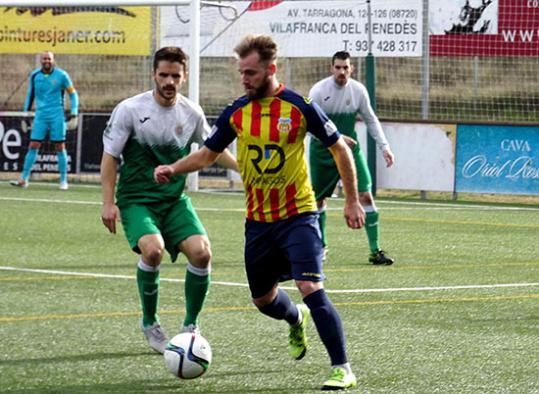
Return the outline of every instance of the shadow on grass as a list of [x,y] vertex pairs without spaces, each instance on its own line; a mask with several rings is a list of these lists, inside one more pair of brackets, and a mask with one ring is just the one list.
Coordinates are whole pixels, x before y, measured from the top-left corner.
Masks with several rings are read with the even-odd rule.
[[48,364],[55,363],[76,362],[85,361],[92,361],[110,359],[118,359],[136,357],[148,357],[148,352],[132,352],[130,353],[98,353],[86,354],[70,355],[54,357],[32,358],[11,360],[9,359],[4,359],[0,360],[0,366],[5,365],[13,366],[20,365],[28,366],[34,364],[39,364],[44,363]]
[[[258,385],[256,376],[271,374],[280,375],[283,371],[246,371],[230,373],[214,374],[202,380],[183,381],[175,379],[160,379],[132,381],[114,384],[95,384],[63,385],[59,387],[40,387],[38,391],[40,394],[65,393],[73,394],[84,393],[104,393],[150,393],[154,394],[163,393],[203,393],[207,394],[232,393],[298,393],[319,392],[319,387],[310,387],[298,382],[286,382],[280,381],[272,387],[253,387],[246,382],[253,381]],[[8,391],[12,393],[37,393],[35,388]],[[230,376],[239,378],[237,382],[231,382]]]
[[233,387],[227,389],[218,386],[213,388],[209,388],[202,385],[196,388],[188,388],[182,387],[181,383],[172,382],[168,384],[149,384],[145,382],[137,382],[139,383],[121,384],[115,384],[68,386],[49,388],[28,389],[9,391],[9,393],[16,394],[33,394],[38,392],[41,394],[70,394],[89,393],[96,394],[125,393],[150,393],[154,394],[163,393],[202,393],[206,394],[233,393],[281,393],[285,394],[296,393],[319,392],[313,388],[307,389],[301,389],[292,387],[268,388]]

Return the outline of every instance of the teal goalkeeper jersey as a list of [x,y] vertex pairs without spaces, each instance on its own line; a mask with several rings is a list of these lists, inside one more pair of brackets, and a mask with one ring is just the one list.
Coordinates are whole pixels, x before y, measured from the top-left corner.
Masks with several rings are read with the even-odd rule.
[[52,119],[64,117],[64,97],[66,92],[70,94],[71,106],[71,114],[78,115],[78,96],[73,86],[73,84],[67,72],[59,68],[54,68],[51,73],[45,74],[40,68],[35,70],[30,74],[28,91],[26,97],[24,107],[24,111],[29,111],[35,103],[36,114],[36,118],[41,119]]
[[172,163],[188,154],[192,143],[202,144],[209,134],[210,130],[201,107],[180,94],[176,103],[173,107],[163,107],[154,99],[152,90],[124,100],[114,109],[103,135],[104,152],[121,159],[119,180],[116,193],[117,205],[121,206],[131,203],[144,203],[167,202],[180,198],[185,188],[186,175],[176,175],[168,184],[157,184],[153,177],[155,166]]

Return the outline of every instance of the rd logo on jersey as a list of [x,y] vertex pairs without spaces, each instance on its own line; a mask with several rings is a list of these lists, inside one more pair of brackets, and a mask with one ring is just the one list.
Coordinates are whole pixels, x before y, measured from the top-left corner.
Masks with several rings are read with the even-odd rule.
[[273,144],[264,145],[264,149],[257,145],[248,145],[249,151],[255,152],[255,157],[251,158],[254,167],[258,174],[274,174],[281,170],[285,162],[285,156],[284,152],[280,146]]

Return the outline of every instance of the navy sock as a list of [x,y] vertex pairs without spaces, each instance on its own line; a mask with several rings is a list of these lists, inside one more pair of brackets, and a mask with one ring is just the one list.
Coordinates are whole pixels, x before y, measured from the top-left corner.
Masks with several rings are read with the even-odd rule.
[[287,321],[291,326],[297,323],[299,315],[296,305],[292,302],[285,291],[279,288],[276,298],[269,304],[259,308],[258,309],[264,314],[278,320],[283,320]]
[[342,323],[339,314],[323,289],[321,289],[303,298],[304,302],[309,307],[314,322],[320,337],[329,354],[332,366],[339,365],[347,363],[347,358],[346,354],[344,333]]

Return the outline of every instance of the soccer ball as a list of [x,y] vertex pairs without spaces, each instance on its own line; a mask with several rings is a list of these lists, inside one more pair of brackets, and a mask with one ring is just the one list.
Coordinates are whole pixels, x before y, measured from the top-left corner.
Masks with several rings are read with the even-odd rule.
[[205,373],[209,367],[212,357],[212,350],[207,340],[198,333],[187,332],[178,334],[169,341],[164,352],[164,358],[166,366],[173,375],[181,379],[193,379],[199,377]]

